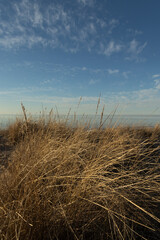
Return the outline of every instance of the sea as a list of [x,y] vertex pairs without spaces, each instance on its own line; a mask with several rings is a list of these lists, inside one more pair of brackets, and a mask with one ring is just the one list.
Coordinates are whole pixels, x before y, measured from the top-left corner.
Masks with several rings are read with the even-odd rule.
[[[73,126],[77,124],[81,125],[85,124],[90,127],[97,127],[101,125],[102,125],[102,128],[116,126],[140,126],[153,127],[156,125],[160,125],[160,115],[104,115],[102,120],[100,115],[76,115],[76,117],[72,115],[68,116],[68,119],[67,117],[63,115],[59,115],[59,116],[56,121],[64,121],[70,124],[73,123]],[[0,129],[4,129],[8,127],[8,126],[16,121],[16,119],[24,119],[23,115],[7,114],[0,114]],[[32,115],[32,120],[33,118],[36,122],[38,120],[40,116],[36,115]],[[46,118],[47,120],[47,116],[46,114]]]

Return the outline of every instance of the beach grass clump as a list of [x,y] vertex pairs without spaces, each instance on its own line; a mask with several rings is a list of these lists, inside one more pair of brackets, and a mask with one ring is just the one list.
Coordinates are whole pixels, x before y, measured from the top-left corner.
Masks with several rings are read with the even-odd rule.
[[158,209],[160,205],[160,127],[150,128],[123,127],[89,128],[81,126],[73,127],[64,122],[50,121],[18,121],[8,128],[7,132],[8,140],[14,144],[14,149],[10,155],[10,160],[8,165],[0,175],[0,238],[6,240],[17,239],[15,240],[68,239],[92,240],[103,239],[160,239],[160,234],[159,230],[160,222],[160,215]]

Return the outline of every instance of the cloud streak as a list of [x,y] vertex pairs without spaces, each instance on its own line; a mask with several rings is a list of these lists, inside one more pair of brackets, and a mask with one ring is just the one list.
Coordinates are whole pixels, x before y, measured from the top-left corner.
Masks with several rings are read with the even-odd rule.
[[145,60],[139,57],[139,56],[145,48],[147,46],[147,42],[143,43],[145,44],[140,44],[136,39],[132,39],[134,40],[130,41],[128,49],[129,56],[125,59],[130,60],[134,60],[138,61]]
[[159,78],[160,76],[160,74],[155,74],[151,77],[154,78]]
[[100,53],[101,53],[107,56],[111,56],[112,54],[117,53],[121,51],[123,47],[121,44],[115,43],[115,41],[111,40],[107,45],[106,47],[104,44],[101,44],[101,48]]
[[137,42],[134,38],[130,43],[130,45],[128,51],[130,53],[134,55],[137,55],[141,53],[146,46],[147,44],[147,42],[146,42],[142,45],[139,44],[138,41]]
[[97,79],[92,79],[89,81],[89,85],[94,85],[98,83],[100,81]]
[[108,73],[111,75],[119,73],[119,69],[108,69]]

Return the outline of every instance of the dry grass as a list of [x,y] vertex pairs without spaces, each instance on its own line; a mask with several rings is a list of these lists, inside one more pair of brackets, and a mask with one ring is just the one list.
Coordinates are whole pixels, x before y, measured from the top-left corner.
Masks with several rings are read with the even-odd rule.
[[122,127],[88,129],[82,126],[73,127],[68,125],[64,122],[58,122],[54,119],[47,122],[43,118],[36,122],[26,119],[25,122],[18,120],[8,128],[5,134],[8,136],[8,140],[13,143],[15,147],[10,156],[11,160],[9,164],[0,175],[0,238],[4,240],[12,240],[71,239],[78,239],[82,240],[89,239],[125,239],[160,239],[160,233],[157,228],[160,226],[160,216],[158,209],[160,202],[160,176],[159,172],[160,148],[160,127],[148,128]]

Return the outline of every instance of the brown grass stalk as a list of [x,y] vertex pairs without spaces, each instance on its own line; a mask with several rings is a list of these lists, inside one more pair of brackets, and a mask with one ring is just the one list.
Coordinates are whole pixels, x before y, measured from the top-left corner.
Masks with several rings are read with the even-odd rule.
[[7,240],[15,239],[19,240],[52,239],[64,240],[62,239],[97,240],[95,239],[122,240],[151,239],[156,240],[160,239],[159,225],[160,223],[160,215],[158,210],[160,206],[160,129],[158,125],[152,128],[142,127],[138,128],[134,127],[124,127],[118,126],[102,128],[104,108],[102,111],[99,127],[90,129],[78,124],[74,127],[70,124],[68,125],[69,112],[66,118],[62,121],[58,114],[58,121],[52,115],[53,111],[50,113],[49,120],[43,119],[36,121],[33,119],[28,120],[25,109],[22,104],[22,109],[26,120],[17,120],[14,124],[10,125],[4,134],[10,144],[14,146],[8,158],[9,163],[3,169],[0,174],[0,239]]

